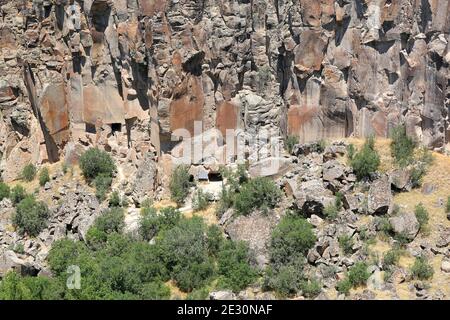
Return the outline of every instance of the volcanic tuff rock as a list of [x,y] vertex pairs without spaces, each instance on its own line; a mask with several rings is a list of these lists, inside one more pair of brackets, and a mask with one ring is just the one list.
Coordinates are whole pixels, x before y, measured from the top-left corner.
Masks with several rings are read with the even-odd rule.
[[[60,160],[66,148],[98,146],[110,152],[122,162],[132,162],[136,165],[145,153],[151,152],[168,163],[162,167],[170,169],[172,161],[179,156],[170,152],[179,143],[170,141],[173,133],[197,134],[195,121],[202,121],[199,132],[216,128],[223,134],[229,129],[245,129],[244,139],[250,139],[260,130],[266,130],[275,136],[298,135],[301,142],[348,136],[366,136],[373,133],[385,137],[394,125],[405,121],[408,133],[429,147],[443,147],[448,141],[449,73],[450,53],[449,46],[450,6],[448,0],[357,0],[353,1],[313,0],[286,1],[182,0],[58,0],[0,1],[0,172],[3,179],[9,181],[16,179],[20,168],[31,161],[36,164]],[[223,163],[226,144],[219,141],[215,146],[216,154],[207,159],[211,165]],[[248,143],[245,149],[250,158],[258,158],[259,143]]]

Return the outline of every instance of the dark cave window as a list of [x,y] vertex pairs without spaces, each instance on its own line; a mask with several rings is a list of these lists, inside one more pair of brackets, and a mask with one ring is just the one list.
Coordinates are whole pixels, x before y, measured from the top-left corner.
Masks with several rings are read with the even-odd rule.
[[212,182],[218,182],[223,181],[222,175],[219,173],[209,173],[208,176],[209,181]]
[[111,127],[112,133],[119,132],[123,131],[122,130],[122,124],[118,123],[114,123],[110,125],[112,126]]
[[95,125],[87,123],[86,122],[85,129],[86,133],[96,134],[96,129]]

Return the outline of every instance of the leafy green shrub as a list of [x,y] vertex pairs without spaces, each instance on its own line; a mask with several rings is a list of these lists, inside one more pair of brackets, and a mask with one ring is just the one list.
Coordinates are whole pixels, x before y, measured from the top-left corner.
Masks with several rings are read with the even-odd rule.
[[347,278],[340,280],[336,285],[336,289],[339,293],[347,295],[349,294],[351,287],[352,289],[352,284],[348,278]]
[[313,146],[312,150],[313,152],[322,153],[324,152],[327,144],[325,140],[324,139],[320,139],[322,140],[317,141]]
[[102,174],[97,175],[94,180],[94,185],[96,189],[96,197],[101,201],[105,200],[106,199],[106,195],[108,192],[111,186],[112,182],[112,177],[106,174],[102,173]]
[[418,151],[415,158],[414,162],[414,166],[411,172],[411,183],[414,188],[418,187],[422,185],[423,178],[427,172],[428,168],[433,163],[434,158],[431,152],[425,147],[421,147]]
[[367,264],[363,262],[357,262],[356,264],[349,268],[348,273],[348,278],[353,287],[356,287],[365,284],[370,276],[370,275],[367,269]]
[[234,206],[237,195],[242,185],[246,184],[249,180],[246,170],[245,164],[239,164],[236,171],[233,171],[227,168],[223,167],[220,170],[222,176],[226,179],[227,183],[222,185],[222,190],[221,195],[216,208],[216,216],[221,217],[226,211]]
[[121,199],[119,194],[118,191],[114,191],[110,196],[109,201],[109,206],[112,207],[120,207],[121,205]]
[[196,289],[191,292],[186,296],[186,300],[207,300],[207,299],[209,295],[209,290],[206,288],[199,288],[201,289]]
[[207,234],[207,246],[209,255],[213,256],[217,256],[217,255],[222,247],[223,248],[224,239],[222,230],[216,225],[212,225],[208,227]]
[[224,245],[220,251],[218,257],[218,273],[220,276],[218,285],[221,287],[233,290],[234,292],[238,292],[244,289],[253,282],[255,281],[257,274],[254,268],[251,267],[249,259],[248,247],[245,243],[241,242],[236,243],[228,241]]
[[34,180],[37,171],[36,167],[32,164],[27,164],[23,169],[21,173],[21,178],[24,180],[29,182]]
[[386,237],[388,237],[392,232],[392,227],[387,217],[377,217],[375,221],[378,232],[379,231]]
[[326,206],[323,210],[323,215],[329,219],[333,220],[337,218],[339,211],[342,209],[343,205],[342,201],[343,197],[342,193],[338,192],[337,191],[335,198],[335,202]]
[[271,208],[274,208],[277,204],[282,195],[280,190],[273,181],[266,177],[258,177],[250,180],[243,185],[236,197],[234,201],[234,206],[238,213],[245,215],[249,214],[255,209],[260,209],[266,212]]
[[426,226],[427,225],[429,220],[429,216],[428,212],[421,202],[420,204],[416,205],[415,210],[415,215],[419,223],[420,229],[422,232]]
[[380,158],[377,151],[374,148],[374,137],[368,138],[360,151],[354,155],[350,162],[356,175],[359,180],[370,177],[372,173],[376,172],[380,164]]
[[176,226],[164,232],[164,236],[157,242],[164,254],[163,259],[168,267],[171,276],[176,282],[178,287],[182,290],[188,292],[202,287],[209,282],[214,273],[214,265],[211,259],[208,255],[208,248],[204,223],[201,218],[195,217],[191,219],[181,219]]
[[111,177],[116,169],[115,163],[112,158],[108,153],[97,148],[89,148],[86,152],[82,154],[79,161],[80,163],[80,167],[85,178],[90,181],[94,179],[100,175]]
[[303,257],[314,244],[316,240],[316,236],[314,235],[312,225],[305,219],[298,217],[288,215],[283,217],[279,223],[274,229],[272,235],[270,249],[269,248],[271,263],[277,267],[281,265],[285,265],[297,261],[299,257]]
[[124,212],[122,208],[115,207],[106,210],[98,217],[96,219],[93,225],[88,231],[86,237],[87,242],[89,243],[91,247],[97,247],[102,245],[107,239],[109,234],[116,233],[122,233],[123,229],[125,225],[124,220]]
[[56,300],[60,297],[61,289],[58,285],[55,279],[44,277],[21,277],[18,273],[11,271],[6,274],[2,281],[0,281],[0,300]]
[[192,206],[194,211],[199,211],[204,210],[208,207],[211,196],[210,194],[206,192],[206,194],[202,189],[198,189],[193,198],[193,204]]
[[395,248],[386,252],[383,257],[383,266],[386,268],[393,266],[398,264],[401,254],[401,250]]
[[313,279],[307,280],[302,281],[300,288],[304,296],[308,298],[313,298],[315,297],[321,292],[322,288],[322,283],[316,279],[314,277]]
[[27,196],[26,191],[20,184],[17,185],[11,189],[10,198],[13,203],[16,204],[20,203],[23,199]]
[[175,168],[172,174],[169,186],[170,191],[172,200],[176,202],[178,205],[182,205],[189,194],[189,190],[194,184],[190,181],[191,177],[189,173],[189,167],[185,165],[180,165]]
[[236,194],[224,185],[223,184],[219,201],[218,202],[216,210],[216,215],[220,218],[229,208],[233,207],[234,203],[235,196]]
[[323,209],[323,213],[325,217],[331,220],[333,220],[337,218],[338,214],[338,210],[335,204],[330,204],[324,207],[326,208]]
[[159,214],[158,214],[157,210],[152,207],[146,207],[141,209],[141,217],[140,222],[139,233],[143,239],[148,241],[154,238],[158,233],[172,228],[180,221],[181,217],[180,211],[172,207],[162,208]]
[[47,206],[45,203],[36,201],[33,196],[28,196],[20,202],[16,207],[16,211],[13,217],[13,223],[18,229],[20,233],[25,233],[32,237],[36,236],[45,228],[47,224],[47,220],[49,216],[49,211]]
[[[140,241],[133,241],[129,237],[114,232],[107,235],[107,239],[104,245],[93,249],[89,248],[82,242],[76,242],[66,239],[59,240],[54,243],[48,255],[48,262],[51,269],[64,291],[62,297],[64,299],[101,300],[122,299],[168,299],[168,290],[163,284],[168,278],[167,270],[163,262],[160,248]],[[67,268],[72,265],[78,265],[83,276],[81,290],[71,290],[66,288]]]
[[10,196],[10,188],[9,186],[2,182],[0,182],[0,201],[6,198],[9,198]]
[[[166,299],[170,297],[170,291],[164,283],[172,279],[183,292],[190,292],[188,299],[203,299],[207,297],[209,288],[217,284],[238,291],[254,281],[256,274],[250,265],[247,246],[240,243],[234,243],[224,238],[220,229],[216,226],[207,227],[201,218],[181,218],[175,222],[169,222],[162,218],[159,224],[164,226],[152,244],[147,241],[141,241],[121,233],[123,226],[123,211],[119,208],[110,208],[96,220],[88,232],[86,242],[63,239],[54,242],[46,260],[54,277],[49,281],[39,276],[30,284],[26,278],[18,277],[14,281],[14,286],[8,285],[7,294],[16,293],[15,299],[54,299],[83,300]],[[66,285],[68,268],[73,265],[79,266],[82,277],[81,289],[69,290]],[[2,283],[0,281],[0,297],[3,297]],[[170,216],[167,210],[164,216]],[[298,273],[302,269],[296,268]]]
[[353,144],[349,144],[346,149],[347,149],[347,155],[349,160],[352,160],[356,152],[355,146]]
[[420,165],[420,164],[416,166],[411,170],[411,184],[413,188],[416,188],[421,186],[422,185],[423,177],[425,176],[426,172],[426,168],[424,165]]
[[50,181],[49,171],[47,167],[45,167],[40,171],[39,176],[39,182],[40,186],[44,186],[46,183]]
[[400,125],[393,129],[391,136],[392,141],[390,146],[392,155],[396,161],[399,166],[404,167],[412,163],[414,159],[415,142],[407,135],[406,131],[406,127],[404,125]]
[[24,254],[25,253],[25,249],[23,244],[22,243],[19,243],[11,245],[11,250],[15,252],[16,253],[20,254]]
[[279,295],[283,297],[290,296],[296,294],[300,290],[305,279],[302,271],[304,267],[304,259],[298,259],[294,262],[290,263],[286,265],[274,266],[270,266],[266,271],[264,282],[264,288],[269,290],[273,290]]
[[296,136],[288,136],[286,139],[285,146],[286,144],[286,148],[289,154],[292,154],[294,146],[299,143],[299,138]]
[[420,257],[416,257],[415,261],[412,267],[411,266],[411,271],[413,278],[421,280],[425,280],[430,279],[433,277],[434,272],[433,268],[428,262],[425,256],[418,256]]
[[153,281],[155,282],[150,282],[143,285],[140,294],[143,300],[166,300],[170,298],[170,288],[166,286],[163,282],[159,281]]
[[353,248],[354,242],[353,238],[347,235],[343,235],[337,238],[340,246],[344,253],[345,254],[351,254],[353,251],[352,246]]

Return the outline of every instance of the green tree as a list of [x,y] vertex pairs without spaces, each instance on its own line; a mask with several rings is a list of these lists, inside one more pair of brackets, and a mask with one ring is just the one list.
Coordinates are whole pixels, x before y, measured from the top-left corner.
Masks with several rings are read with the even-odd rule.
[[257,274],[256,270],[250,265],[249,251],[248,246],[242,242],[233,243],[235,242],[228,241],[220,251],[218,258],[218,272],[220,276],[219,286],[233,290],[235,292],[239,292],[255,281]]
[[11,192],[10,197],[13,203],[16,204],[20,203],[23,199],[27,196],[26,191],[23,186],[22,186],[18,184],[11,189]]
[[236,196],[234,200],[234,206],[237,212],[241,214],[246,215],[256,209],[260,209],[265,212],[277,205],[282,194],[280,190],[273,181],[266,177],[258,177],[250,180],[241,187],[240,192]]
[[0,201],[6,198],[9,198],[10,196],[10,188],[9,186],[2,182],[0,182]]
[[22,169],[21,178],[29,182],[34,180],[37,171],[35,166],[32,164],[28,164]]
[[393,248],[386,252],[383,257],[383,265],[385,268],[389,268],[390,267],[398,264],[401,254],[401,250],[397,248]]
[[349,254],[353,253],[353,248],[354,242],[353,238],[347,235],[343,235],[337,238],[340,246],[344,253],[345,254]]
[[288,136],[286,139],[285,146],[286,144],[286,148],[289,154],[292,154],[294,146],[299,143],[299,138],[296,136]]
[[40,186],[44,186],[46,183],[50,181],[49,171],[47,167],[45,167],[40,171],[39,176],[39,182]]
[[424,229],[427,225],[429,220],[429,216],[428,212],[421,202],[420,204],[416,205],[414,212],[415,212],[415,215],[419,223],[420,229],[422,232]]
[[202,287],[209,282],[214,273],[214,266],[208,254],[208,248],[204,223],[201,218],[196,217],[189,219],[181,219],[175,227],[170,229],[165,232],[163,237],[158,242],[164,255],[164,260],[172,277],[176,282],[179,288],[184,291],[188,292]]
[[361,150],[357,153],[353,157],[350,162],[356,175],[359,180],[370,177],[372,173],[376,172],[380,164],[380,158],[377,151],[374,148],[374,137],[369,137],[366,141]]
[[188,166],[184,165],[180,165],[175,168],[173,172],[170,180],[169,187],[171,195],[172,200],[176,202],[178,205],[182,205],[189,194],[189,190],[194,184],[190,180],[191,176],[190,175]]
[[109,206],[112,207],[120,207],[121,205],[121,199],[119,193],[116,191],[115,191],[110,195],[109,202]]
[[416,257],[415,261],[412,267],[411,266],[411,271],[413,278],[421,280],[427,280],[432,278],[434,273],[433,267],[429,264],[427,258],[424,256],[418,256],[420,257]]
[[336,289],[339,293],[343,294],[348,295],[352,287],[352,284],[348,278],[345,278],[336,283]]
[[396,161],[397,164],[402,167],[406,166],[412,163],[414,159],[415,142],[407,135],[406,131],[406,127],[403,125],[399,125],[393,129],[391,136],[392,141],[390,146],[392,155]]
[[18,228],[19,232],[27,234],[31,236],[36,236],[45,228],[47,224],[47,220],[49,216],[49,211],[47,206],[44,202],[38,201],[37,202],[33,196],[28,196],[20,202],[16,207],[16,211],[13,217],[13,221],[14,225]]
[[140,293],[141,297],[145,300],[166,300],[170,298],[170,288],[166,286],[163,282],[159,281],[155,281],[153,282],[145,283],[142,288]]
[[365,284],[370,276],[370,274],[367,269],[368,268],[366,263],[362,262],[357,262],[356,264],[349,268],[348,273],[348,278],[353,287],[356,287]]
[[111,186],[112,182],[112,177],[106,174],[102,173],[98,175],[97,175],[94,180],[94,184],[96,189],[96,197],[101,201],[105,200],[106,199],[106,195],[108,192]]
[[273,290],[279,295],[283,297],[294,295],[300,290],[305,280],[303,269],[305,264],[304,259],[297,259],[289,264],[276,266],[272,264],[267,268],[264,280],[264,288],[266,289]]
[[198,189],[194,195],[193,200],[193,208],[195,212],[199,211],[204,210],[208,207],[211,196],[209,193],[205,192],[201,189]]
[[116,233],[122,233],[123,229],[125,225],[124,220],[124,212],[122,208],[118,207],[114,207],[106,210],[98,217],[96,219],[92,227],[88,231],[86,236],[89,244],[94,247],[99,246],[107,240],[109,234]]
[[30,290],[23,282],[20,276],[15,272],[10,272],[6,274],[6,275],[0,283],[0,300],[32,300],[32,294]]
[[141,208],[141,214],[139,232],[142,238],[148,241],[152,239],[159,233],[170,229],[174,227],[179,222],[181,218],[181,214],[179,210],[172,207],[162,208],[158,214],[157,210],[152,207]]
[[80,160],[80,167],[85,178],[90,181],[94,179],[100,175],[111,177],[116,169],[116,166],[112,158],[108,153],[97,148],[91,148],[81,155]]
[[286,265],[297,260],[299,256],[303,257],[316,241],[316,236],[314,235],[312,225],[303,218],[287,215],[282,218],[280,222],[275,228],[272,233],[272,237],[271,241],[270,250],[271,263],[277,266]]

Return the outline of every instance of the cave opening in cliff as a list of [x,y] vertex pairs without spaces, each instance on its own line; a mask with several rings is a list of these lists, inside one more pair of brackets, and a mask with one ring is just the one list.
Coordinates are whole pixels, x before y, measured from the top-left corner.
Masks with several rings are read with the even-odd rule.
[[219,182],[223,181],[223,179],[222,175],[218,172],[209,172],[208,175],[208,180],[211,182]]
[[109,126],[111,126],[111,131],[113,134],[117,132],[121,132],[122,130],[122,124],[120,123],[113,123]]
[[87,123],[85,125],[85,132],[88,133],[92,134],[96,134],[96,129],[95,125]]
[[44,19],[48,18],[50,16],[52,8],[52,4],[48,4],[50,5],[45,5],[44,8]]
[[104,33],[108,25],[110,16],[111,14],[111,7],[105,2],[96,1],[92,4],[91,11],[91,18],[92,24],[96,32]]

